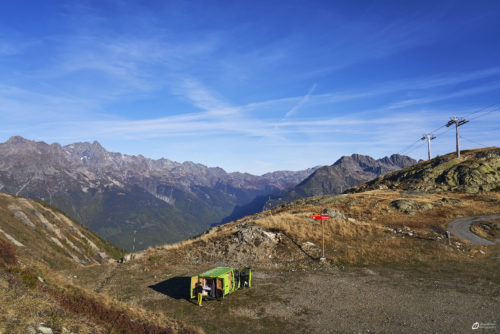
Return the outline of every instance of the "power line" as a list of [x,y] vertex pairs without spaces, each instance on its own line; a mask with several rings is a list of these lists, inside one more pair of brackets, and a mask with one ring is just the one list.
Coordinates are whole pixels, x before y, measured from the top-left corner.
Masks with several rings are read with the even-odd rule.
[[[405,153],[407,154],[407,155],[411,153],[417,149],[418,149],[421,147],[417,145],[418,146],[416,146],[412,149]],[[419,141],[420,143],[420,140]]]
[[500,106],[499,108],[496,108],[486,112],[470,119],[471,120],[473,120],[484,116],[495,111],[496,111],[500,110]]
[[[495,106],[500,105],[500,101],[499,101],[479,109],[470,113],[466,114],[466,116],[482,113],[478,115],[467,120],[463,117],[452,117],[450,121],[427,134],[426,134],[420,139],[413,143],[409,145],[399,152],[399,154],[408,154],[412,152],[420,146],[416,145],[423,140],[428,139],[428,148],[429,160],[430,158],[430,141],[446,133],[452,129],[450,126],[455,124],[456,132],[456,142],[457,156],[460,157],[460,153],[459,138],[461,137],[466,140],[474,142],[461,136],[459,136],[458,127],[478,118],[482,117],[490,113],[500,110],[500,106],[499,106],[490,110],[487,110]],[[440,129],[447,127],[447,130],[437,133]],[[485,145],[475,142],[477,144],[487,147]],[[432,136],[428,137],[425,136]]]
[[476,111],[472,112],[468,114],[465,115],[468,116],[481,112],[494,106],[500,104],[500,101],[499,101],[497,102],[496,102],[492,104],[482,108]]
[[409,145],[399,152],[399,154],[403,154],[404,153],[408,150],[410,149],[415,145],[420,143],[420,139],[415,142]]
[[475,144],[485,147],[489,147],[488,146],[472,140],[464,137],[460,135],[460,138],[464,139]]
[[441,132],[442,133],[435,134],[436,137],[439,137],[444,134],[450,131],[452,128],[447,128],[446,130]]
[[442,125],[442,126],[430,132],[432,134],[436,133],[436,132],[442,128],[443,128],[447,125]]

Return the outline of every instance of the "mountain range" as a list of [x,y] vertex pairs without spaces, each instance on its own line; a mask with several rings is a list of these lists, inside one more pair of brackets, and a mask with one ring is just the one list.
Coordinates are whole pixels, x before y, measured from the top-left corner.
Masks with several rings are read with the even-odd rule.
[[[149,246],[178,241],[202,232],[212,224],[223,222],[226,217],[236,217],[249,214],[248,210],[257,210],[255,205],[246,206],[258,197],[267,198],[271,195],[278,195],[290,189],[314,171],[314,168],[296,172],[280,171],[257,176],[246,173],[227,173],[221,168],[213,168],[191,162],[178,163],[167,159],[152,160],[141,155],[135,156],[109,152],[96,141],[72,144],[64,146],[33,141],[17,136],[0,145],[0,191],[15,195],[44,201],[62,210],[103,237],[128,250],[144,249]],[[266,200],[261,199],[258,211]]]
[[350,156],[343,156],[331,166],[324,166],[318,169],[291,190],[281,197],[270,200],[266,203],[266,207],[269,208],[288,202],[302,198],[321,195],[338,194],[343,192],[350,188],[374,179],[384,174],[414,165],[417,161],[409,157],[396,154],[376,160],[366,155],[353,154]]
[[261,211],[265,205],[284,202],[307,196],[336,193],[374,178],[382,174],[408,166],[416,162],[412,158],[396,155],[377,160],[370,157],[355,154],[350,157],[343,157],[332,166],[316,167],[300,171],[278,171],[258,176],[240,172],[229,173],[218,167],[210,167],[191,162],[180,163],[165,159],[154,160],[140,155],[135,156],[109,152],[96,141],[75,143],[64,146],[33,141],[17,136],[0,145],[0,191],[45,202],[63,211],[104,238],[129,251],[140,250],[152,246],[179,241],[201,233],[211,226],[228,222]]

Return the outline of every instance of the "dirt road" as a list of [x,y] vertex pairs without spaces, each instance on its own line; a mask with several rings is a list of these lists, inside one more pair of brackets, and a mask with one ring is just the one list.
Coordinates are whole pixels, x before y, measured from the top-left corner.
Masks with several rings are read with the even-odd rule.
[[[496,243],[480,237],[475,234],[471,232],[470,228],[473,223],[481,220],[500,219],[500,215],[491,215],[487,216],[466,217],[457,219],[449,223],[448,227],[452,235],[454,235],[459,238],[470,242],[474,245],[493,245]],[[496,242],[499,242],[498,238]]]

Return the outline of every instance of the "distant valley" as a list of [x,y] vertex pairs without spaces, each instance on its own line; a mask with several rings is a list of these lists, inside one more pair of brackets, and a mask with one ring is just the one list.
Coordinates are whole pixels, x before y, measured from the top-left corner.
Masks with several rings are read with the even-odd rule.
[[220,168],[212,168],[191,162],[178,163],[167,159],[152,160],[139,155],[133,156],[109,152],[98,143],[76,143],[65,146],[32,141],[19,137],[12,137],[6,143],[0,144],[0,191],[15,195],[44,201],[62,210],[103,237],[128,250],[141,250],[149,246],[179,241],[202,232],[210,226],[260,211],[269,196],[277,196],[290,189],[312,173],[315,168],[299,171],[279,171],[258,176],[245,173],[228,173]]

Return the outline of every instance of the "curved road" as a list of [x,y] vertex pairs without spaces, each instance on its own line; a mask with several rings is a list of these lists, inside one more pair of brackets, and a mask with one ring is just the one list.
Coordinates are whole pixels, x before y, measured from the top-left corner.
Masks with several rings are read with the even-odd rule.
[[496,243],[500,242],[500,239],[496,239],[496,242],[493,242],[486,239],[480,237],[472,232],[471,232],[470,228],[473,223],[484,220],[496,219],[500,219],[500,215],[491,215],[487,216],[483,216],[467,217],[461,218],[454,220],[447,225],[451,234],[459,238],[470,242],[474,245],[493,245]]

